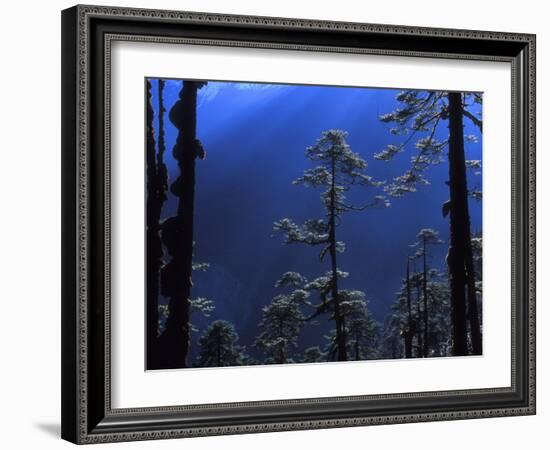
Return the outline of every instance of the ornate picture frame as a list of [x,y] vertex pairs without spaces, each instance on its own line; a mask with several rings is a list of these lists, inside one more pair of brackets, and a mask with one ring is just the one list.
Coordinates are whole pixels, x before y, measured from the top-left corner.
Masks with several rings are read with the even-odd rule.
[[[91,6],[78,6],[62,11],[62,438],[78,444],[338,427],[463,419],[535,414],[535,35],[523,34],[291,19]],[[111,306],[110,155],[111,47],[116,41],[235,47],[404,57],[506,62],[511,66],[512,227],[511,362],[510,386],[475,389],[444,390],[370,395],[324,397],[127,408],[112,408]]]

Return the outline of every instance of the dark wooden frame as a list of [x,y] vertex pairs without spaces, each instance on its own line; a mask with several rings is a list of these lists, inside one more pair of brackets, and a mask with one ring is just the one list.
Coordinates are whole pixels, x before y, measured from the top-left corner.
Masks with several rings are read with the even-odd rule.
[[[62,438],[77,443],[87,443],[380,424],[535,414],[535,35],[521,34],[241,16],[89,6],[76,6],[62,12],[62,409]],[[379,395],[224,404],[126,409],[112,409],[110,399],[110,266],[109,141],[110,43],[114,40],[133,40],[162,43],[177,42],[216,45],[427,57],[506,61],[512,64],[512,271],[512,385],[508,388],[465,390],[411,394]]]

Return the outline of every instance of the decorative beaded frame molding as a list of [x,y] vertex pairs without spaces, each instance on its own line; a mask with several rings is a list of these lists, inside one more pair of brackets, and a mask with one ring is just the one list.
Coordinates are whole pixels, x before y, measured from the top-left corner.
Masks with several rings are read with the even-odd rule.
[[[62,12],[63,129],[62,134],[63,238],[62,291],[62,437],[77,444],[339,427],[535,414],[535,35],[522,34],[246,16],[241,16],[78,5]],[[328,52],[338,52],[510,62],[512,69],[512,362],[511,386],[507,388],[465,390],[202,405],[117,409],[111,408],[110,316],[110,89],[111,43],[116,40],[262,48]]]

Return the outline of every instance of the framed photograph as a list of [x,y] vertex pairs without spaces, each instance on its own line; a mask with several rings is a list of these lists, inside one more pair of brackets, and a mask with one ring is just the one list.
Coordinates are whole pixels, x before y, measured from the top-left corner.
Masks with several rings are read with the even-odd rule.
[[535,35],[89,6],[76,6],[62,12],[62,211],[62,437],[76,444],[535,414]]

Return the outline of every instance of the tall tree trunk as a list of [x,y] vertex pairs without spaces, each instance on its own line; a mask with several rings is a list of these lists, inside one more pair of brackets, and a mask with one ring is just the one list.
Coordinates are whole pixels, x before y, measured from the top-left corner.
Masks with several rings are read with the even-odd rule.
[[[467,341],[466,304],[466,289],[467,277],[465,264],[466,258],[466,248],[470,242],[465,157],[464,150],[462,97],[460,93],[450,93],[448,94],[449,104],[449,183],[450,191],[450,244],[447,259],[449,270],[451,294],[452,349],[453,356],[468,354]],[[468,229],[468,238],[465,238],[464,229]]]
[[146,247],[147,257],[146,261],[147,279],[146,291],[147,295],[146,314],[147,312],[146,363],[148,369],[158,369],[158,327],[159,315],[158,311],[159,303],[159,274],[163,259],[163,252],[160,234],[160,219],[162,207],[166,198],[167,178],[166,167],[164,163],[164,150],[163,93],[164,81],[158,80],[158,107],[159,132],[158,141],[158,152],[155,151],[154,126],[154,113],[152,105],[151,82],[147,80],[147,113],[146,117],[147,137],[146,159],[147,163],[147,242]]
[[169,298],[169,312],[165,330],[160,339],[163,368],[175,368],[186,367],[190,343],[190,300],[192,281],[193,225],[195,184],[195,162],[197,154],[196,121],[197,91],[204,84],[185,80],[179,95],[179,99],[170,111],[169,119],[179,131],[173,151],[173,155],[178,164],[180,175],[171,186],[171,191],[179,200],[176,216],[169,218],[164,222],[162,230],[164,242],[173,259],[163,268],[162,281],[163,294]]
[[463,231],[468,234],[465,238],[466,254],[467,293],[468,299],[468,317],[470,324],[472,347],[472,353],[475,355],[482,355],[482,338],[479,314],[478,309],[476,290],[475,284],[476,280],[476,275],[473,260],[473,255],[471,243],[470,226],[469,219],[467,229]]
[[408,327],[405,333],[404,339],[405,341],[405,358],[412,358],[412,342],[414,334],[414,330],[412,314],[411,300],[410,277],[410,261],[408,257],[407,260],[406,285],[407,304],[408,312]]
[[279,319],[278,325],[279,333],[279,337],[280,341],[279,346],[279,360],[276,362],[279,364],[285,364],[286,362],[286,358],[284,341],[283,336],[283,323],[282,319]]
[[329,250],[331,261],[332,283],[331,282],[332,297],[334,304],[335,325],[336,331],[337,356],[339,361],[347,361],[347,355],[343,324],[343,319],[340,308],[338,285],[337,260],[336,241],[336,192],[335,188],[336,170],[336,165],[335,156],[332,157],[331,172],[332,176],[330,196],[329,217]]
[[423,343],[424,341],[423,352],[423,356],[426,357],[428,356],[429,344],[428,335],[429,337],[428,322],[428,302],[427,279],[427,264],[426,257],[427,259],[426,250],[426,239],[424,236],[423,241],[423,297],[424,309],[423,313],[424,323],[424,336]]
[[216,356],[217,366],[220,367],[221,365],[221,335],[219,330],[217,330],[216,335]]
[[286,361],[285,347],[283,342],[282,342],[278,345],[280,345],[279,354],[280,352],[279,359],[279,364],[286,364],[287,360]]
[[421,306],[422,297],[421,292],[421,288],[420,281],[418,277],[420,273],[416,273],[416,267],[415,272],[417,277],[416,280],[416,293],[417,315],[417,341],[418,345],[417,350],[417,357],[424,357],[424,346],[425,344],[423,338],[423,327],[419,325],[421,322],[422,313]]

